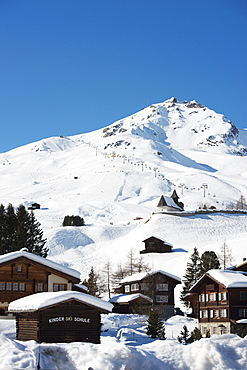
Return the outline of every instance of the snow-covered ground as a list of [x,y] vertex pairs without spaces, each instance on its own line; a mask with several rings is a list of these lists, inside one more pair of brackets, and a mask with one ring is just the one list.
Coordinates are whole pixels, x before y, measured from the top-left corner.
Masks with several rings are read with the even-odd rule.
[[[143,240],[151,236],[156,236],[173,245],[173,253],[143,255],[144,263],[148,263],[152,270],[163,270],[182,278],[189,258],[195,246],[202,253],[207,250],[213,250],[218,254],[224,242],[231,248],[235,263],[240,264],[247,255],[247,214],[229,214],[225,213],[193,214],[195,210],[204,205],[222,210],[234,207],[241,194],[247,199],[247,130],[239,130],[223,116],[195,102],[184,103],[171,99],[163,103],[154,104],[101,130],[74,136],[49,138],[0,154],[0,200],[6,207],[10,202],[16,207],[21,204],[28,206],[37,201],[42,208],[33,212],[41,224],[50,250],[48,258],[65,266],[80,271],[82,280],[87,277],[92,265],[97,272],[102,272],[106,262],[110,262],[112,272],[116,269],[119,263],[123,263],[131,249],[137,258],[144,247]],[[140,333],[144,332],[131,324],[132,336],[142,336],[142,343],[127,344],[105,331],[101,346],[82,344],[40,346],[47,349],[42,359],[56,358],[70,368],[119,369],[121,360],[126,369],[146,368],[150,369],[225,369],[243,369],[243,359],[246,354],[244,349],[246,341],[234,336],[206,339],[188,346],[179,345],[174,338],[180,324],[174,324],[167,341],[151,341]],[[27,368],[35,361],[34,354],[38,347],[34,342],[26,343],[9,342],[9,337],[2,335],[1,357],[6,363],[5,369],[12,368],[14,362]],[[187,211],[192,211],[190,216],[182,217],[156,213],[160,195],[170,196],[175,188]],[[85,219],[86,227],[62,227],[63,218],[67,215],[79,215]],[[180,284],[175,291],[176,306],[181,306],[179,299]],[[122,337],[130,335],[122,329]],[[167,334],[171,328],[167,322]]]
[[151,370],[227,370],[231,369],[238,370],[243,370],[247,368],[247,338],[241,338],[235,335],[214,336],[210,338],[205,338],[188,345],[178,343],[177,337],[185,324],[191,332],[197,324],[196,320],[182,316],[174,316],[165,322],[167,340],[152,339],[145,334],[147,323],[147,316],[110,314],[102,316],[102,329],[101,344],[81,343],[77,342],[68,344],[61,343],[47,344],[38,344],[34,341],[23,342],[15,340],[15,320],[0,320],[0,369],[7,370],[36,370],[38,363],[42,370],[124,370],[146,369]]

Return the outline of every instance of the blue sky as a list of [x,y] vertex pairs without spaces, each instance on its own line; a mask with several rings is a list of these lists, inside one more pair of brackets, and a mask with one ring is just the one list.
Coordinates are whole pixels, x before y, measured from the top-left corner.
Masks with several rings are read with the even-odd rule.
[[247,0],[27,0],[0,0],[0,45],[1,49],[0,68],[0,120],[1,124],[0,153],[11,149],[46,137],[63,135],[67,136],[91,131],[104,127],[153,103],[161,102],[174,96],[181,100],[196,100],[220,113],[224,114],[235,123],[238,128],[246,128],[247,76]]

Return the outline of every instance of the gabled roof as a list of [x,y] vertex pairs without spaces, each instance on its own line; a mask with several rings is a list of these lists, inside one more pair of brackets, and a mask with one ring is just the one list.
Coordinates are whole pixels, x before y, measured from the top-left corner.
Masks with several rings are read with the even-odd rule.
[[113,306],[112,304],[101,299],[87,294],[75,291],[60,291],[58,292],[46,292],[36,293],[16,300],[10,303],[8,311],[13,312],[31,312],[61,303],[73,299],[78,301],[103,310],[111,313]]
[[165,196],[162,195],[157,206],[158,208],[167,207],[171,207],[176,209],[182,211],[182,207],[181,209],[174,201],[171,197]]
[[73,269],[69,268],[45,258],[39,256],[25,251],[15,251],[17,252],[13,252],[5,254],[0,256],[0,265],[20,258],[24,258],[34,262],[38,263],[47,267],[58,271],[75,278],[80,279],[80,273],[77,271]]
[[149,241],[151,239],[155,239],[162,242],[163,243],[167,245],[171,246],[173,245],[157,237],[152,235],[152,236],[142,241],[144,242]]
[[145,299],[151,302],[153,302],[152,298],[149,297],[140,293],[136,293],[138,294],[123,294],[115,296],[110,299],[110,302],[115,303],[127,303],[136,299],[141,298]]
[[190,292],[192,292],[196,290],[196,289],[204,279],[208,277],[222,285],[226,288],[247,288],[247,276],[245,272],[239,271],[227,270],[213,269],[211,270],[210,270],[204,275],[191,287]]
[[151,275],[154,275],[158,273],[162,274],[175,280],[176,280],[180,283],[181,283],[181,279],[180,278],[176,276],[161,270],[159,270],[149,273],[143,272],[134,274],[126,277],[121,280],[121,284],[123,283],[139,281]]

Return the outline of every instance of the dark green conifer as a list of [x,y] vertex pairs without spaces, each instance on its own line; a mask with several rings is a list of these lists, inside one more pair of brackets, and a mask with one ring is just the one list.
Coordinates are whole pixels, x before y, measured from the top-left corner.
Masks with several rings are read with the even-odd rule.
[[189,302],[184,301],[184,296],[188,293],[190,289],[198,280],[201,276],[200,258],[199,255],[197,248],[195,246],[193,253],[190,258],[191,262],[188,262],[186,272],[184,276],[183,282],[183,286],[181,294],[180,299],[183,300],[185,305],[189,307]]
[[151,309],[148,320],[148,325],[146,333],[148,335],[152,337],[150,338],[158,338],[164,340],[166,339],[165,334],[165,326],[163,322],[159,317],[158,313],[156,311],[152,310]]
[[178,336],[178,339],[179,343],[186,345],[186,344],[190,343],[191,340],[190,337],[189,331],[186,325],[185,326],[184,324],[183,329],[180,333],[182,335]]

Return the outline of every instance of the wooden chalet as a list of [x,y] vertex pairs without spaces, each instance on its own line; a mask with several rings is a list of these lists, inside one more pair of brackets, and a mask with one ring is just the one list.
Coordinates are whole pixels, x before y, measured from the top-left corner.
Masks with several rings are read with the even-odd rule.
[[[123,279],[122,280],[119,287],[115,289],[115,293],[127,295],[140,293],[144,296],[147,296],[152,299],[152,305],[159,313],[161,317],[166,317],[174,315],[174,290],[177,284],[181,284],[181,279],[175,276],[163,271],[159,270],[148,274],[146,273],[140,273],[129,276]],[[147,312],[139,312],[145,314]]]
[[234,333],[242,335],[247,335],[247,274],[241,271],[223,270],[210,270],[190,289],[190,293],[185,297],[192,305],[195,316],[199,321],[199,328],[204,335],[209,330],[211,335],[216,334]]
[[80,273],[77,271],[63,266],[48,259],[23,251],[17,251],[0,256],[0,314],[4,316],[7,312],[9,303],[15,300],[34,293],[40,292],[72,290],[74,289],[82,291],[82,289],[76,287],[75,285],[80,283]]
[[72,342],[76,341],[83,342],[100,343],[101,322],[100,313],[108,313],[112,311],[112,304],[90,295],[73,291],[62,291],[60,292],[49,292],[37,293],[14,301],[10,304],[9,309],[16,317],[16,339],[21,341],[34,340],[39,343],[44,342],[48,343],[61,342]]
[[156,237],[152,236],[150,238],[146,239],[143,241],[145,244],[145,249],[141,251],[140,250],[140,254],[151,253],[168,253],[172,252],[172,245]]
[[110,300],[114,307],[112,311],[113,313],[130,314],[144,314],[148,315],[150,311],[152,304],[152,299],[149,297],[139,293],[135,294],[123,294],[112,297]]
[[162,195],[158,203],[157,208],[162,212],[179,212],[184,210],[175,203],[175,202],[171,197],[165,196]]
[[41,205],[40,207],[40,204],[36,203],[32,203],[31,206],[28,207],[28,210],[33,210],[40,209]]

